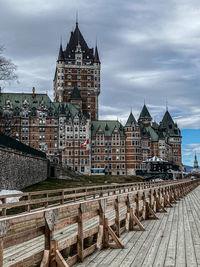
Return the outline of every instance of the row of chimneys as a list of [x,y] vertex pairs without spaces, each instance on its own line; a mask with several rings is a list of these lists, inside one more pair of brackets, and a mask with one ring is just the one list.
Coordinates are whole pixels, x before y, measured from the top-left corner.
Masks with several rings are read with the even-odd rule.
[[[33,87],[32,91],[33,99],[35,96],[35,87]],[[0,89],[0,95],[1,97],[2,90],[1,86]]]

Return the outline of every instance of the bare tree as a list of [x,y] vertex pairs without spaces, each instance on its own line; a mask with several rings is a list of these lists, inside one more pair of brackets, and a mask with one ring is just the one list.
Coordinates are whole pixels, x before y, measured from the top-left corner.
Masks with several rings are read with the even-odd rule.
[[2,46],[0,46],[0,80],[7,81],[11,80],[15,80],[17,79],[17,75],[15,74],[16,68],[17,68],[15,64],[13,64],[10,60],[6,59],[3,55],[2,57],[3,50],[4,52],[4,47]]

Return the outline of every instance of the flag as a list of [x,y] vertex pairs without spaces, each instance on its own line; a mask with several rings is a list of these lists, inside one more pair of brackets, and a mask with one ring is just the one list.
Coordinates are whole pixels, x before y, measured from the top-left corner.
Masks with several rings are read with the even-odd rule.
[[81,148],[87,146],[89,143],[89,139],[87,139],[81,146]]

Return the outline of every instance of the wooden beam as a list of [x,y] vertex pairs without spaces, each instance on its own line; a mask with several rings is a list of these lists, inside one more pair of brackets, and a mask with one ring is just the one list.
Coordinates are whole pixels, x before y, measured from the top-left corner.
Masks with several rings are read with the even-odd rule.
[[137,217],[133,214],[132,213],[132,217],[134,222],[138,227],[138,228],[134,226],[133,225],[133,230],[138,231],[144,231],[145,229]]
[[43,258],[41,263],[40,266],[41,267],[48,267],[49,265],[50,251],[48,250],[44,250]]
[[85,204],[83,203],[81,203],[80,208],[78,210],[78,234],[77,251],[78,257],[81,262],[83,262],[84,256],[84,252],[83,254],[84,249],[83,236],[83,213],[85,210]]
[[56,260],[56,264],[57,263],[59,267],[69,267],[69,266],[66,262],[61,254],[57,248],[56,253],[56,257],[55,255]]
[[115,201],[115,217],[116,231],[118,237],[120,237],[120,214],[119,205],[120,199],[118,196],[117,199]]
[[103,242],[104,228],[103,230],[104,226],[103,225],[99,225],[99,229],[97,239],[97,250],[100,250],[103,246]]
[[[116,244],[118,248],[124,248],[124,246],[121,242],[120,240],[109,225],[108,220],[106,217],[105,222],[105,227],[106,227],[108,231],[108,235],[109,233]],[[109,247],[109,242],[108,245]]]

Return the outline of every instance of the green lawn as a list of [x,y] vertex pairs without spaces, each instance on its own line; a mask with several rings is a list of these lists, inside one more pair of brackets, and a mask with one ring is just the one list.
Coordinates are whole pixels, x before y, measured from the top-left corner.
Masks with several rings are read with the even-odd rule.
[[50,190],[67,188],[87,186],[101,185],[105,184],[103,180],[107,181],[107,184],[116,183],[126,183],[141,182],[142,178],[138,176],[89,176],[85,176],[83,181],[76,181],[59,179],[55,179],[51,178],[39,183],[35,184],[24,189],[23,188],[23,192],[37,191],[46,190]]

